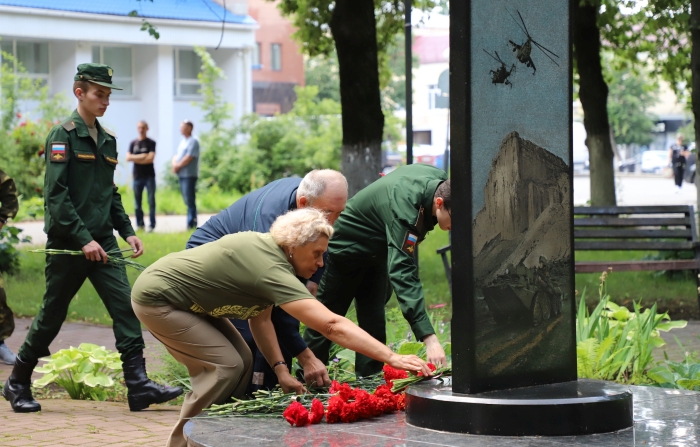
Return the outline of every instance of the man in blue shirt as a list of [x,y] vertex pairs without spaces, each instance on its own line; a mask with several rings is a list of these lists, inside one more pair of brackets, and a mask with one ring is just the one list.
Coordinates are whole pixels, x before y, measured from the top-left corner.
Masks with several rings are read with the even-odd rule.
[[193,127],[193,122],[186,120],[180,125],[180,130],[183,138],[178,147],[177,152],[172,161],[172,172],[178,175],[181,192],[187,208],[187,230],[197,228],[197,217],[195,192],[198,175],[198,165],[200,148],[198,139],[192,135]]
[[[291,210],[311,206],[325,212],[330,223],[333,224],[344,210],[348,195],[347,182],[342,174],[335,170],[313,170],[303,178],[286,178],[274,181],[263,187],[244,196],[229,207],[210,219],[193,233],[186,246],[189,249],[217,240],[224,236],[244,231],[268,232],[270,227],[277,217]],[[291,359],[296,357],[303,368],[306,382],[320,386],[330,384],[330,380],[324,364],[318,360],[308,347],[299,333],[299,322],[280,308],[275,307],[272,312],[272,320],[287,367],[291,370]],[[277,383],[276,376],[256,346],[247,321],[243,320],[231,320],[249,345],[255,362],[252,383],[248,386],[247,395],[257,390],[273,388]],[[322,266],[305,284],[314,297],[324,269]]]

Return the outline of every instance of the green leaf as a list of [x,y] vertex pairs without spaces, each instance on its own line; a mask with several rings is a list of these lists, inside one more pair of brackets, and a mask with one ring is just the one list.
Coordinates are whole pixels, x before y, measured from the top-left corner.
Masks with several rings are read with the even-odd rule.
[[342,360],[346,360],[355,365],[355,352],[348,349],[344,349],[336,353],[335,357]]
[[33,382],[34,386],[38,388],[41,388],[49,384],[54,382],[58,376],[57,374],[53,373],[48,373]]
[[398,354],[403,355],[417,355],[420,350],[424,347],[424,343],[420,342],[405,342],[401,344],[398,350]]
[[674,377],[673,373],[663,366],[659,366],[649,370],[646,375],[652,380],[657,383],[662,384],[670,383],[671,384],[675,383]]
[[685,389],[693,390],[694,387],[696,387],[700,386],[700,379],[678,379],[677,384],[681,387]]
[[667,321],[656,325],[656,329],[660,331],[669,331],[672,329],[676,329],[685,328],[687,325],[687,321],[683,320],[678,320],[674,321]]
[[114,383],[113,379],[105,374],[100,372],[93,374],[89,374],[84,377],[84,382],[87,386],[94,387],[98,386],[109,387],[113,385]]

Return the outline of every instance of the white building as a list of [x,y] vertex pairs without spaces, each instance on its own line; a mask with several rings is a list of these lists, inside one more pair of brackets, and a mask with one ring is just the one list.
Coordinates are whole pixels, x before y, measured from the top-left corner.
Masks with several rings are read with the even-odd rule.
[[[201,64],[193,49],[194,45],[206,47],[227,76],[220,83],[224,99],[233,105],[235,118],[252,111],[252,51],[255,46],[256,22],[247,15],[247,0],[226,0],[227,11],[220,4],[221,0],[90,0],[0,0],[0,43],[2,50],[14,55],[32,77],[45,80],[51,94],[62,93],[75,105],[75,100],[71,90],[77,65],[89,62],[105,63],[114,68],[114,84],[124,87],[123,91],[113,91],[110,107],[100,122],[117,133],[120,158],[119,181],[126,181],[130,170],[124,161],[129,142],[136,137],[136,122],[143,119],[149,123],[149,136],[157,142],[156,166],[160,172],[173,155],[180,140],[179,123],[184,119],[193,120],[195,135],[208,129],[202,124],[203,112],[193,103],[199,100],[197,75]],[[157,40],[140,28],[144,19],[156,27],[161,37]],[[129,16],[135,10],[139,17]]]

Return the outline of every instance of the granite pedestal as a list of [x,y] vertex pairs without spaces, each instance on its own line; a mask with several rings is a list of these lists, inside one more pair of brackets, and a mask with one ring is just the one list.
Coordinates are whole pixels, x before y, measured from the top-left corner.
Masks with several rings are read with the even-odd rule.
[[540,437],[512,437],[458,434],[418,428],[407,423],[403,412],[350,424],[320,424],[302,428],[292,427],[282,419],[259,419],[235,417],[221,419],[195,418],[186,425],[185,432],[188,437],[188,446],[199,447],[257,446],[330,447],[370,446],[393,447],[405,446],[516,447],[571,447],[584,446],[591,447],[630,446],[700,446],[700,393],[638,386],[624,386],[605,382],[606,389],[620,392],[631,391],[634,399],[634,427],[620,431],[593,435]]

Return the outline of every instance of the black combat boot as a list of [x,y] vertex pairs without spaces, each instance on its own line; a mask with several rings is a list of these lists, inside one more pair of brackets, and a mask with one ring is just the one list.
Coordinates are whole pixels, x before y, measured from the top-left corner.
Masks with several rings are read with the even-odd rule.
[[41,411],[41,406],[33,397],[31,393],[31,376],[34,368],[39,361],[30,362],[32,363],[22,361],[18,355],[16,359],[11,375],[7,380],[3,388],[3,395],[11,404],[13,411],[20,413],[36,412]]
[[164,386],[150,380],[147,376],[145,365],[145,360],[143,357],[142,352],[138,352],[127,359],[123,361],[123,370],[124,378],[128,391],[128,403],[131,411],[140,411],[152,404],[158,404],[166,402],[177,397],[183,393],[182,388]]

